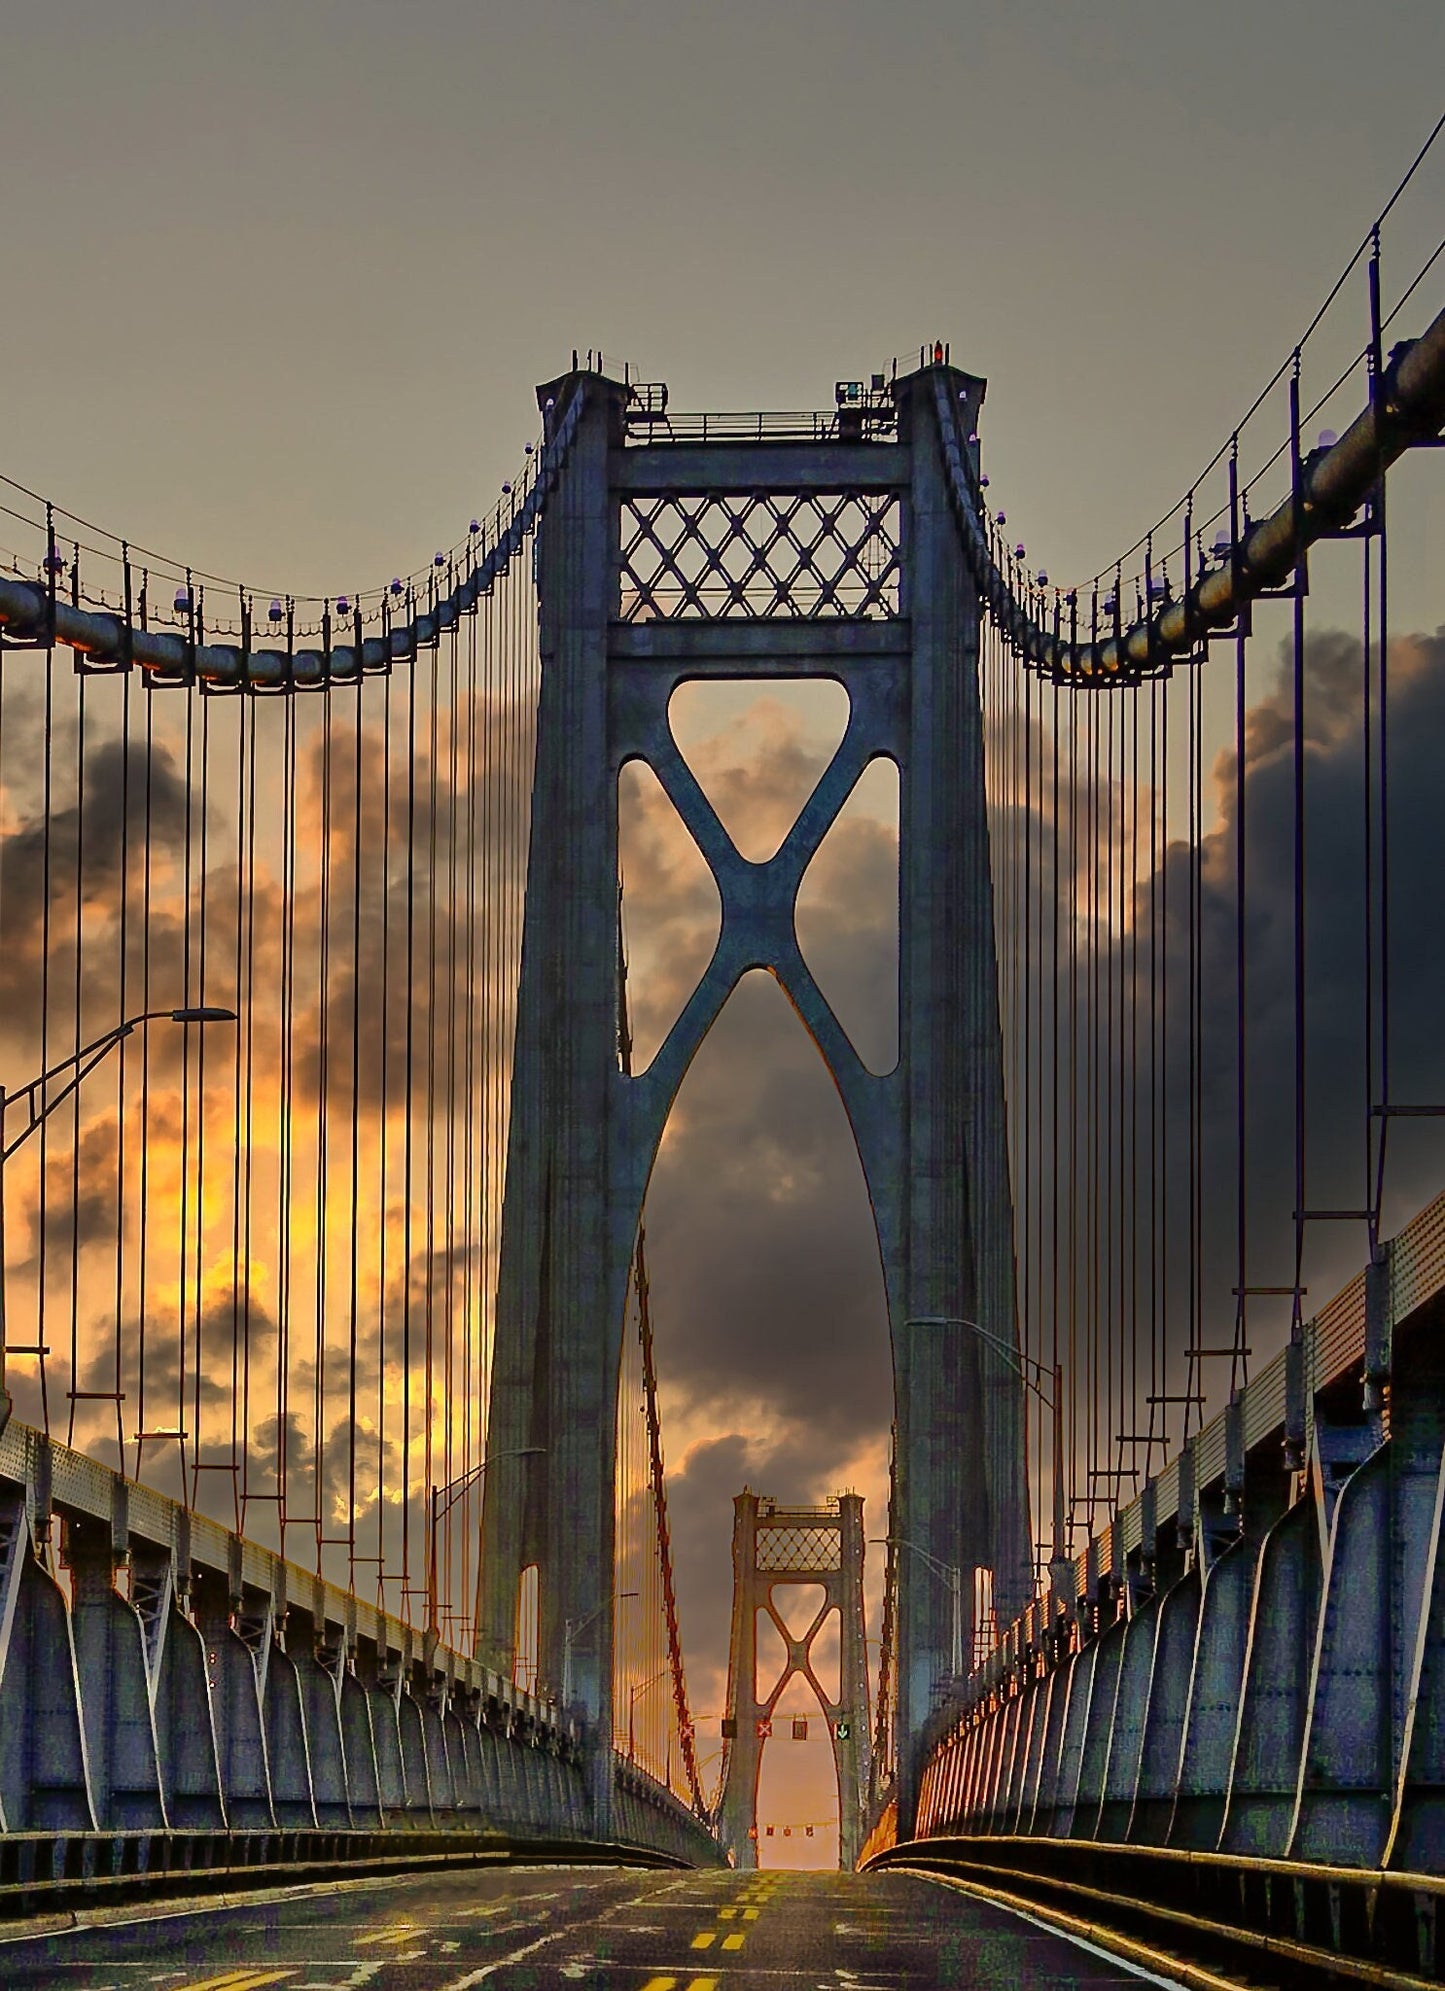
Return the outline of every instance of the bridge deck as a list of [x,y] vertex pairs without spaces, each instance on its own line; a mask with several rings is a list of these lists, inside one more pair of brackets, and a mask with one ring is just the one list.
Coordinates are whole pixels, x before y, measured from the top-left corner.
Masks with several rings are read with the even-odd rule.
[[1101,1987],[1139,1981],[1099,1951],[1048,1932],[1039,1924],[965,1896],[941,1882],[894,1874],[650,1874],[561,1870],[418,1877],[293,1894],[282,1900],[91,1929],[3,1946],[3,1974],[12,1991],[64,1982],[78,1991],[158,1981],[172,1991],[334,1990],[364,1985],[376,1991],[467,1991],[484,1983],[501,1991],[568,1982],[616,1991],[774,1991],[778,1985],[832,1983],[874,1987],[997,1986]]

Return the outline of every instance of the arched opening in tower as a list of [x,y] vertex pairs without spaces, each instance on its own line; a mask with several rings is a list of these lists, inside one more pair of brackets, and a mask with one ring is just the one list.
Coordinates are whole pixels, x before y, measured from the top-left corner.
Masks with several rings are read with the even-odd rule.
[[[885,1534],[893,1380],[877,1233],[847,1114],[830,1072],[773,974],[759,967],[742,975],[694,1057],[672,1106],[648,1190],[644,1223],[682,1637],[704,1781],[711,1796],[721,1769],[731,1595],[732,1498],[747,1483],[781,1501],[819,1504],[842,1489],[863,1493],[867,1534]],[[670,716],[679,749],[740,855],[761,864],[778,851],[828,765],[847,726],[847,697],[835,683],[773,681],[680,686]],[[869,767],[805,871],[797,920],[804,961],[867,1068],[887,1071],[897,1059],[897,772],[886,761]],[[648,1019],[647,1057],[655,1052],[711,954],[718,914],[695,843],[658,785],[638,777],[619,796],[629,1014]],[[797,1865],[837,1864],[837,1798],[828,1725],[805,1681],[786,1688],[781,1742],[765,1752],[763,1793],[778,1822],[805,1828],[783,1840]],[[619,1669],[632,1669],[625,1700],[636,1738],[667,1688],[648,1689],[642,1652],[626,1657],[627,1640],[646,1636],[619,1605]],[[869,1636],[877,1639],[884,1551],[868,1549]],[[665,888],[661,917],[646,901],[655,881]],[[793,1718],[809,1721],[808,1739],[793,1741]],[[621,1422],[628,1416],[625,1355]]]

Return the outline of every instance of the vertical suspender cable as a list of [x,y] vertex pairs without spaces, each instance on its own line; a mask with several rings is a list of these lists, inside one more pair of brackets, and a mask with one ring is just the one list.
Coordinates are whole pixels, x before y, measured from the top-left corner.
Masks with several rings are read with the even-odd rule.
[[[1294,1104],[1293,1116],[1294,1254],[1294,1286],[1302,1287],[1307,1213],[1306,1150],[1307,1062],[1306,1029],[1306,872],[1305,593],[1304,555],[1302,551],[1295,566],[1291,624],[1292,752],[1293,817],[1292,822],[1292,952]],[[1290,384],[1291,462],[1297,503],[1300,489],[1300,354],[1296,350]]]
[[[1377,944],[1378,948],[1378,1100],[1380,1120],[1373,1205],[1377,1228],[1383,1208],[1392,1088],[1392,920],[1390,854],[1392,828],[1389,783],[1389,724],[1388,509],[1386,483],[1382,476],[1374,503],[1377,523],[1376,692],[1378,776]],[[1384,399],[1380,237],[1376,227],[1368,270],[1371,323],[1370,366],[1372,403],[1379,419]]]
[[256,1130],[255,1101],[256,1073],[255,1040],[255,915],[258,880],[256,859],[257,701],[253,694],[244,698],[239,722],[244,741],[245,787],[238,858],[244,883],[245,931],[237,946],[241,1020],[236,1039],[241,1060],[243,1102],[242,1132],[245,1154],[241,1255],[244,1273],[241,1301],[242,1360],[240,1489],[241,1527],[244,1532],[246,1507],[251,1491],[252,1441],[252,1377],[253,1225]]
[[[403,1106],[402,1325],[402,1486],[411,1489],[413,1348],[412,1330],[415,1092],[416,940],[416,691],[418,675],[414,648],[408,673],[406,781],[407,836],[406,945]],[[409,1617],[412,1594],[412,1506],[409,1491],[403,1508],[402,1597]],[[408,593],[408,621],[414,630],[414,601]]]
[[360,1186],[362,1095],[361,1088],[362,872],[365,831],[363,807],[366,680],[361,671],[361,648],[357,643],[352,767],[351,964],[349,1166],[348,1203],[350,1218],[348,1273],[347,1424],[348,1428],[346,1539],[349,1587],[354,1591],[356,1582],[357,1455],[360,1312]]
[[[1235,639],[1235,896],[1236,1144],[1235,1154],[1237,1295],[1230,1381],[1231,1397],[1247,1373],[1249,1258],[1248,1252],[1249,1170],[1248,1075],[1248,840],[1247,617],[1242,609],[1237,617]],[[1232,443],[1230,460],[1231,544],[1236,537],[1238,437]]]
[[[53,522],[47,525],[49,583],[52,611],[47,620],[44,713],[42,884],[40,994],[40,1070],[48,1069],[50,1061],[50,987],[53,880],[52,822],[54,789],[54,714],[55,694],[54,593],[57,556]],[[49,1388],[47,1364],[48,1179],[49,1124],[42,1119],[37,1140],[38,1154],[36,1339],[43,1425],[48,1436],[50,1432]]]
[[[85,862],[85,804],[86,676],[83,669],[76,672],[75,782],[74,947],[72,1002],[75,1046],[77,1053],[84,1042],[83,1013]],[[81,1249],[78,1218],[80,1204],[82,1131],[80,1089],[74,1091],[71,1102],[71,1211],[72,1241],[69,1253],[69,1361],[70,1385],[68,1394],[67,1443],[74,1446],[77,1402],[81,1377],[81,1360],[79,1326]]]
[[[185,1030],[185,1039],[195,1036],[196,1147],[194,1277],[194,1354],[191,1486],[191,1506],[197,1506],[202,1444],[202,1394],[208,1368],[205,1344],[206,1160],[206,1032]],[[204,1005],[208,999],[207,971],[211,701],[200,697],[201,715],[198,874],[196,928],[196,985],[198,1002]]]
[[278,1204],[278,1313],[276,1395],[276,1476],[279,1538],[286,1553],[289,1506],[292,1436],[289,1406],[291,1353],[292,1276],[292,1210],[296,1179],[296,1090],[295,1033],[297,996],[296,922],[297,918],[298,708],[293,694],[283,704],[282,893],[279,1141]]
[[[136,1431],[135,1476],[139,1478],[143,1462],[142,1432],[146,1429],[147,1375],[147,1338],[149,1287],[148,1237],[150,1130],[150,1061],[148,1033],[142,1032],[140,1045],[141,1087],[139,1137],[139,1188],[137,1226],[138,1300],[136,1383]],[[151,896],[153,855],[154,725],[154,702],[148,691],[144,700],[145,724],[143,834],[141,1009],[147,1012],[151,1007]]]
[[[317,1571],[321,1570],[328,1515],[325,1485],[327,1458],[328,1321],[330,1240],[329,1234],[331,1038],[330,1019],[334,746],[334,692],[329,672],[321,695],[321,808],[318,937],[315,987],[317,1006],[317,1057],[314,1199],[316,1254],[314,1270],[314,1340],[311,1439],[313,1507],[310,1522],[314,1530]],[[326,642],[329,663],[329,633]]]
[[[127,1108],[128,1044],[123,1039],[117,1053],[116,1102],[116,1223],[114,1301],[116,1332],[112,1375],[115,1394],[115,1431],[119,1469],[124,1476],[126,1469],[123,1411],[126,1269]],[[128,668],[121,678],[121,730],[119,888],[117,916],[117,988],[120,1015],[130,1015],[129,990],[131,782],[132,744],[131,715],[132,673]],[[123,547],[127,617],[129,624],[131,584],[128,555]]]
[[[376,1450],[379,1476],[384,1470],[390,1443],[387,1386],[392,1364],[388,1353],[390,1342],[389,1242],[391,1222],[390,1202],[389,1141],[392,1108],[390,1042],[392,994],[391,928],[392,678],[389,661],[383,680],[380,760],[382,820],[379,865],[380,978],[378,1091],[377,1292]],[[388,1565],[387,1500],[376,1501],[377,1602],[385,1608]],[[383,611],[383,639],[389,645],[389,620]]]

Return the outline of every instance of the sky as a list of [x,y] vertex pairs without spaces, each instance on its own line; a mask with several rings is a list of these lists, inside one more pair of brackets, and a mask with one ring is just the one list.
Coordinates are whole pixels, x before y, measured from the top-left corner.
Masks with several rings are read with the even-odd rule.
[[[834,386],[938,337],[990,386],[981,429],[993,489],[1056,579],[1090,576],[1168,510],[1280,362],[1439,114],[1445,15],[1435,0],[1379,0],[1367,23],[1347,0],[1220,0],[1205,13],[1172,0],[981,4],[536,0],[529,7],[375,0],[10,1],[3,27],[0,471],[139,544],[270,592],[337,593],[415,569],[494,499],[535,429],[534,388],[588,346],[670,385],[674,408],[827,406]],[[658,1168],[648,1218],[686,1633],[700,1708],[719,1708],[731,1499],[745,1481],[787,1500],[856,1484],[875,1510],[886,1472],[886,1352],[867,1210],[835,1095],[774,989],[754,981],[729,1008],[690,1076]],[[626,850],[639,1018],[665,1021],[705,943],[708,887],[645,793]],[[816,877],[815,943],[863,1030],[880,1027],[889,886],[888,805],[856,811]],[[678,724],[739,812],[785,820],[802,770],[821,765],[828,714],[785,696],[763,713],[699,709]],[[1397,626],[1430,636],[1445,619],[1427,556],[1445,530],[1445,489],[1433,464],[1400,471]],[[1387,280],[1412,275],[1445,203],[1439,160],[1387,238]],[[800,1769],[774,1802],[778,1817],[814,1820],[825,1800]],[[1364,334],[1358,290],[1323,333],[1327,356]],[[1228,773],[1212,793],[1221,875],[1228,875]],[[1276,770],[1265,743],[1258,766],[1261,823]],[[1273,664],[1263,658],[1255,697],[1268,708]]]

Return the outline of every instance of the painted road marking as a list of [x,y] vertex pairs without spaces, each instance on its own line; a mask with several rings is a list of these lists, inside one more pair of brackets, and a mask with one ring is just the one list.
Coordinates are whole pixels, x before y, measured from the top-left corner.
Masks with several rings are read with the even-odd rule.
[[748,1907],[743,1910],[743,1919],[747,1921],[755,1921],[758,1917],[760,1910],[755,1907]]
[[654,1976],[642,1987],[642,1991],[676,1991],[677,1979],[673,1976]]
[[356,1939],[356,1946],[360,1947],[384,1944],[398,1944],[414,1939],[420,1934],[424,1933],[419,1924],[392,1925],[387,1928]]
[[721,1948],[728,1951],[735,1951],[742,1948],[745,1941],[744,1933],[738,1932],[724,1936]]
[[711,1947],[717,1941],[717,1931],[701,1931],[693,1937],[691,1947],[696,1950],[703,1950]]
[[295,1974],[295,1970],[260,1971],[251,1968],[229,1971],[221,1976],[176,1987],[176,1991],[261,1991],[261,1987],[274,1985]]
[[440,1991],[468,1991],[503,1969],[560,1939],[556,1934],[548,1934],[498,1960],[440,1987]]

